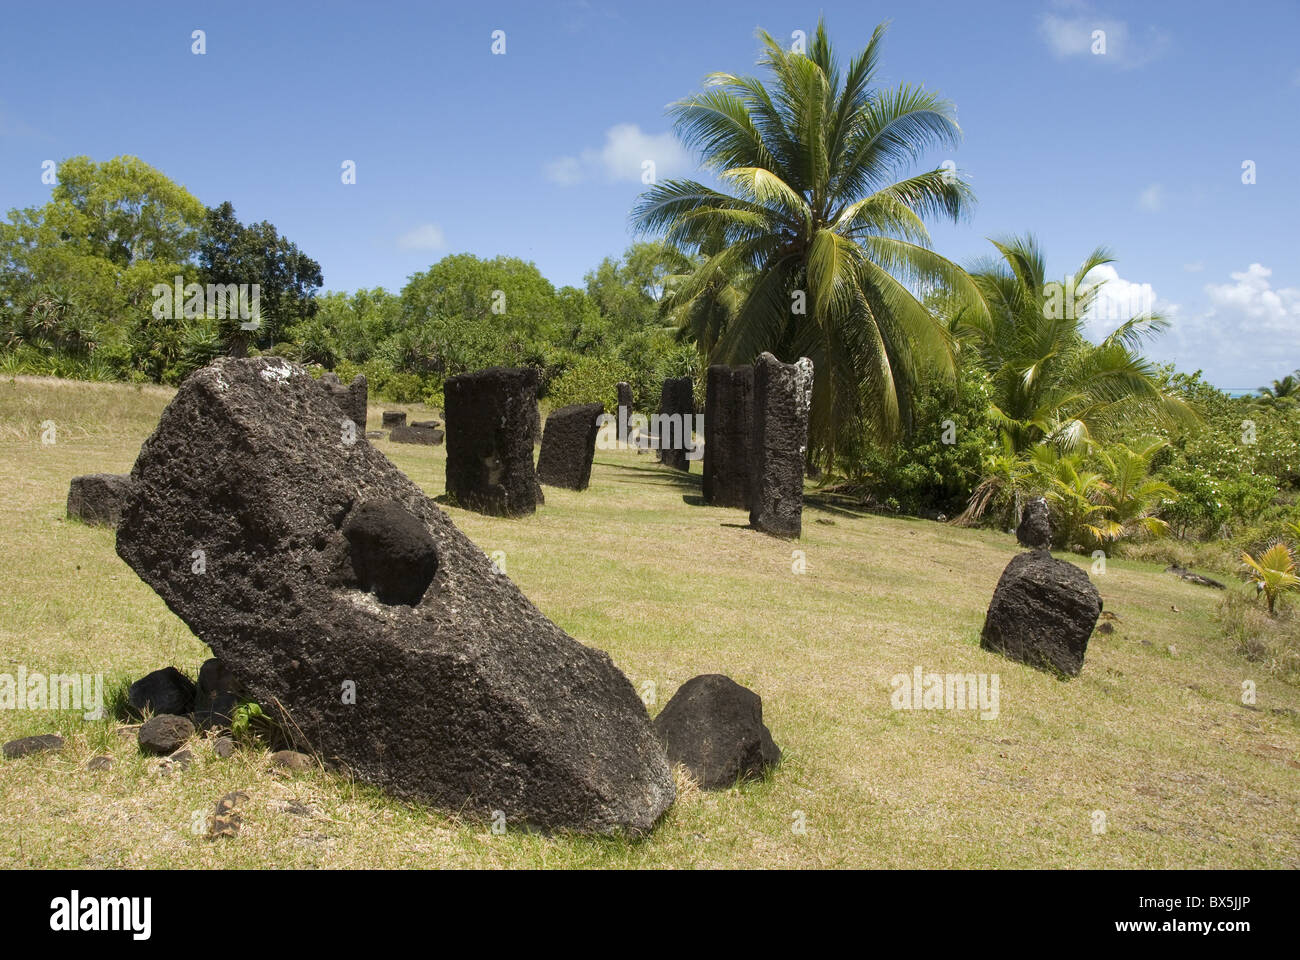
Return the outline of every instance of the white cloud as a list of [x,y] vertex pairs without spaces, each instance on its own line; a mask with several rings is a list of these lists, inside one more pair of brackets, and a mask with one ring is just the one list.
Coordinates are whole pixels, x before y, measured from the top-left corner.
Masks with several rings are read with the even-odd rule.
[[1083,316],[1086,336],[1094,342],[1100,342],[1120,325],[1133,317],[1157,312],[1169,319],[1179,310],[1177,305],[1159,299],[1151,284],[1134,282],[1121,278],[1113,265],[1103,264],[1090,271],[1080,284],[1081,290],[1100,284],[1096,297]]
[[1183,370],[1205,369],[1210,381],[1227,388],[1251,388],[1294,369],[1300,356],[1300,286],[1274,288],[1271,269],[1254,262],[1243,271],[1230,273],[1230,282],[1206,284],[1203,289],[1209,305],[1177,323],[1170,333],[1168,351]]
[[1140,208],[1149,212],[1157,212],[1162,209],[1164,202],[1164,188],[1162,184],[1156,183],[1149,186],[1140,193],[1138,199],[1138,204]]
[[653,164],[654,179],[658,180],[687,172],[692,166],[690,156],[671,132],[647,134],[635,124],[617,124],[606,131],[604,145],[598,149],[586,148],[576,156],[563,156],[547,164],[545,170],[548,179],[562,185],[572,185],[596,178],[617,182],[644,182],[643,175],[650,169],[646,163]]
[[446,243],[443,231],[440,227],[432,223],[424,223],[399,236],[397,243],[400,248],[408,250],[437,250],[443,248]]
[[1067,14],[1045,13],[1040,20],[1040,33],[1052,54],[1059,59],[1082,57],[1102,65],[1129,68],[1140,66],[1160,56],[1168,46],[1168,35],[1151,26],[1139,38],[1126,21],[1095,14],[1082,4],[1071,4],[1072,12]]

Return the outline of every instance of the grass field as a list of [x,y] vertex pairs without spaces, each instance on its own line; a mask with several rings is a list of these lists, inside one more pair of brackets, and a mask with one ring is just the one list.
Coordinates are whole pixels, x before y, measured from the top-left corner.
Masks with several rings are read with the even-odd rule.
[[[284,777],[269,772],[265,752],[244,750],[223,761],[201,740],[190,768],[164,776],[111,721],[88,722],[69,712],[0,710],[0,740],[58,730],[70,739],[65,751],[0,762],[0,867],[693,867],[1300,867],[1300,690],[1276,680],[1231,649],[1212,617],[1220,594],[1180,581],[1149,564],[1114,559],[1095,581],[1116,621],[1114,634],[1093,636],[1082,676],[1067,683],[979,650],[978,634],[996,579],[1017,548],[1009,535],[807,505],[803,540],[790,544],[747,530],[745,513],[699,505],[699,469],[683,478],[636,454],[598,452],[591,488],[582,493],[546,488],[546,505],[528,520],[499,520],[451,509],[456,524],[486,551],[504,550],[507,573],[539,608],[580,641],[607,651],[640,690],[653,683],[656,712],[684,680],[703,672],[723,672],[762,695],[765,719],[786,757],[770,780],[703,794],[679,776],[679,800],[652,834],[638,841],[491,833],[487,825],[394,800],[324,770]],[[170,663],[192,674],[209,652],[114,553],[113,533],[64,519],[68,481],[81,472],[127,472],[170,395],[166,389],[19,379],[0,382],[0,671],[100,673],[122,682]],[[890,677],[921,666],[926,672],[998,674],[1000,715],[987,721],[972,711],[899,711],[890,705]],[[376,443],[432,497],[443,493],[444,449]],[[212,841],[191,831],[223,794],[238,788],[249,794],[239,837]],[[104,752],[115,757],[110,771],[88,772],[85,761]],[[1258,685],[1255,705],[1241,703],[1246,680]],[[41,443],[42,422],[55,422],[55,444]],[[806,573],[792,572],[795,549],[806,553]]]

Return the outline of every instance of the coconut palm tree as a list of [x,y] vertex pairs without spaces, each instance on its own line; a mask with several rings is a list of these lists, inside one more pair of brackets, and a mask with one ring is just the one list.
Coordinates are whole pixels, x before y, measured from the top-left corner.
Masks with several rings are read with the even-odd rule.
[[1163,440],[1153,440],[1134,450],[1124,443],[1116,443],[1095,453],[1106,481],[1099,491],[1099,501],[1107,510],[1106,522],[1102,526],[1100,539],[1114,541],[1130,535],[1139,530],[1154,538],[1168,534],[1168,523],[1154,515],[1164,501],[1177,499],[1178,493],[1173,487],[1149,476],[1153,458],[1169,444]]
[[1286,376],[1279,380],[1273,380],[1271,386],[1259,388],[1259,402],[1266,405],[1292,405],[1300,400],[1300,370]]
[[842,65],[821,22],[806,53],[785,50],[768,33],[759,32],[770,81],[728,73],[711,74],[704,90],[670,107],[678,135],[717,179],[719,188],[683,178],[664,181],[643,194],[632,214],[635,226],[700,255],[689,280],[679,284],[675,295],[685,303],[709,288],[745,290],[709,358],[717,362],[744,363],[766,350],[789,362],[807,355],[815,369],[810,424],[810,455],[829,467],[837,449],[866,430],[882,440],[898,433],[919,371],[928,366],[951,375],[954,368],[950,337],[916,295],[940,288],[959,290],[976,311],[983,309],[967,274],[931,249],[925,219],[938,215],[960,219],[973,201],[968,185],[943,167],[899,177],[931,149],[955,147],[961,135],[952,105],[933,92],[907,83],[887,90],[876,85],[885,25],[878,26],[866,47]]
[[1255,584],[1259,592],[1265,595],[1270,615],[1274,614],[1277,600],[1282,593],[1300,586],[1300,578],[1296,574],[1296,565],[1295,558],[1289,547],[1282,543],[1275,543],[1258,558],[1253,557],[1247,552],[1243,552],[1241,559],[1247,574],[1248,581]]
[[994,413],[1017,453],[1046,440],[1066,451],[1082,449],[1089,441],[1100,438],[1116,421],[1140,418],[1168,425],[1189,425],[1198,421],[1195,413],[1183,400],[1162,389],[1155,367],[1135,351],[1143,341],[1167,328],[1167,320],[1150,311],[1126,319],[1098,345],[1084,337],[1085,316],[1097,301],[1103,284],[1085,279],[1095,268],[1114,261],[1105,248],[1096,248],[1064,282],[1048,281],[1043,253],[1032,235],[991,241],[1000,256],[974,264],[970,270],[987,310],[965,310],[954,315],[949,329],[977,351],[992,380]]

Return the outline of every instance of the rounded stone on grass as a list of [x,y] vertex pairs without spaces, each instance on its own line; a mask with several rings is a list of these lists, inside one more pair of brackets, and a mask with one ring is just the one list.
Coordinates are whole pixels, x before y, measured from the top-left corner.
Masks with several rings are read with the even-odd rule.
[[148,720],[139,728],[138,743],[145,752],[160,755],[172,754],[194,735],[195,729],[192,723],[186,718],[173,715],[159,715]]
[[0,750],[5,758],[13,759],[36,753],[61,750],[65,743],[61,736],[54,734],[47,734],[21,738],[5,743]]
[[131,684],[128,693],[129,704],[137,713],[172,714],[181,715],[189,713],[194,707],[196,687],[193,681],[171,666],[152,672]]
[[670,762],[683,764],[702,790],[726,789],[743,779],[760,778],[767,768],[779,762],[781,753],[762,720],[762,700],[756,693],[719,674],[696,676],[682,685],[654,721],[655,731],[663,744]]

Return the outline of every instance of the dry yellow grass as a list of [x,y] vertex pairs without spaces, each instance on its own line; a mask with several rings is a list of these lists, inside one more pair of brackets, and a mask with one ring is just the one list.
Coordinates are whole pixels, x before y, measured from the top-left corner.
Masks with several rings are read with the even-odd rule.
[[[993,586],[1016,546],[1007,535],[808,506],[802,540],[792,545],[748,531],[743,512],[694,505],[700,474],[681,478],[632,453],[601,453],[588,492],[546,489],[547,503],[534,517],[510,522],[451,509],[456,524],[487,551],[504,550],[507,573],[541,609],[579,640],[608,651],[639,689],[653,683],[657,710],[686,678],[720,671],[761,693],[766,720],[786,757],[773,778],[735,790],[704,794],[683,780],[678,802],[651,836],[637,842],[490,832],[486,825],[398,801],[324,771],[284,778],[268,773],[265,754],[244,751],[222,761],[201,741],[191,768],[164,776],[108,723],[89,723],[66,713],[0,711],[0,740],[58,729],[71,740],[63,752],[0,762],[0,821],[7,830],[0,865],[128,867],[403,866],[527,867],[856,866],[905,867],[1300,867],[1300,693],[1242,657],[1210,618],[1219,596],[1138,562],[1113,560],[1097,581],[1117,630],[1093,638],[1082,677],[1066,683],[979,650],[978,633]],[[193,672],[209,652],[113,552],[113,534],[64,519],[68,480],[78,473],[127,470],[169,396],[165,389],[0,380],[0,670],[80,671],[128,680],[168,663]],[[919,665],[927,671],[1000,675],[1000,715],[993,721],[971,712],[892,710],[889,678]],[[432,496],[443,493],[443,450],[378,442],[381,449]],[[247,791],[240,837],[213,842],[191,832],[224,793]],[[116,760],[109,772],[87,772],[84,761],[105,752]],[[56,421],[57,444],[39,442],[44,420]],[[1245,680],[1257,683],[1257,704],[1241,704]],[[806,552],[806,574],[792,572],[793,550]],[[1105,833],[1094,833],[1094,812],[1105,812]]]

